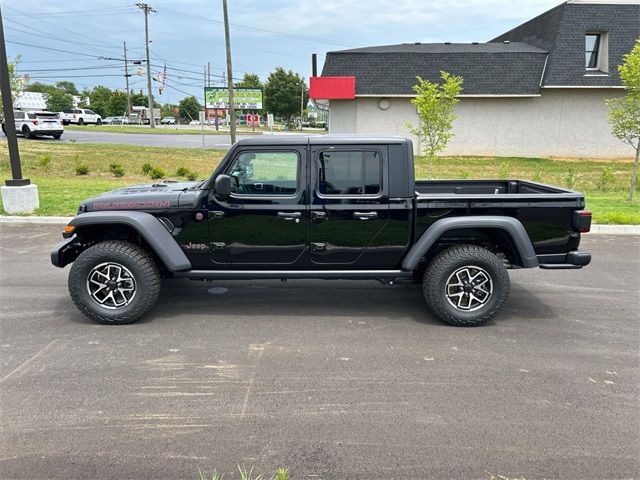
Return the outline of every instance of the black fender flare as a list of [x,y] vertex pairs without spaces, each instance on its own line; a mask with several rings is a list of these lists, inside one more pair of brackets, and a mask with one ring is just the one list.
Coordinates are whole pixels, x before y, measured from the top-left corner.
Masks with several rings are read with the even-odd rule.
[[91,212],[80,214],[72,219],[68,224],[75,227],[75,231],[84,226],[115,224],[125,225],[134,228],[150,246],[169,270],[174,271],[190,270],[192,266],[184,252],[164,225],[155,217],[148,213],[136,211],[124,211],[118,212],[110,211],[108,212]]
[[533,268],[538,267],[538,261],[533,246],[525,228],[520,221],[512,217],[494,216],[464,216],[462,217],[449,217],[435,221],[421,236],[407,254],[402,263],[402,270],[414,270],[420,261],[443,234],[448,231],[467,228],[496,229],[503,230],[511,239],[515,245],[522,261],[522,266],[526,268]]

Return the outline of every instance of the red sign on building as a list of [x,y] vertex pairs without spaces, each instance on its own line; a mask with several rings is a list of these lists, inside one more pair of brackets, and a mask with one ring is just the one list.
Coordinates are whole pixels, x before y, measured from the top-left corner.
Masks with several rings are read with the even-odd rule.
[[326,77],[310,77],[310,98],[315,100],[318,99],[355,99],[355,76],[333,77]]

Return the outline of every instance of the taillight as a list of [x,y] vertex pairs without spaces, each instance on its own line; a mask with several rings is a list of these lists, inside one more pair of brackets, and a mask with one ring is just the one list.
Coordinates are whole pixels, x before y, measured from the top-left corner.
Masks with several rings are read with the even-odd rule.
[[34,125],[38,125],[38,120],[32,120],[32,124]]
[[590,231],[591,224],[592,220],[592,212],[588,210],[578,210],[573,212],[573,217],[572,221],[573,227],[577,230],[582,233],[586,233]]

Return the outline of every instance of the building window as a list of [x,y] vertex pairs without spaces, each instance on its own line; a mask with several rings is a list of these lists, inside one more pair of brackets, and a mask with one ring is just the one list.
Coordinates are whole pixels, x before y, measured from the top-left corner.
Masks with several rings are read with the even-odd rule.
[[588,33],[585,37],[586,44],[585,57],[585,67],[588,69],[597,69],[598,63],[598,57],[601,38],[600,34]]
[[593,70],[608,73],[608,36],[606,32],[588,32],[585,36],[585,66],[586,70]]

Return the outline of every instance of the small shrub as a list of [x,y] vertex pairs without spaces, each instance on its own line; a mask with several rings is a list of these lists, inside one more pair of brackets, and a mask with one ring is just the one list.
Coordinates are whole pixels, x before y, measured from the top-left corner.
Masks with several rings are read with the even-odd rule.
[[89,172],[89,167],[86,163],[82,162],[84,163],[77,163],[75,167],[75,171],[76,175],[87,175]]
[[42,168],[47,169],[50,167],[51,160],[51,156],[44,154],[46,155],[41,155],[39,159],[38,160],[38,166]]
[[563,176],[563,180],[565,185],[568,189],[572,189],[575,188],[577,181],[577,174],[571,169],[569,169]]
[[152,171],[154,167],[149,162],[145,162],[142,166],[141,169],[143,174],[145,175],[149,175],[151,171]]
[[166,176],[165,170],[159,167],[153,167],[149,172],[148,174],[151,179],[162,179]]
[[116,163],[112,163],[109,165],[109,169],[112,174],[117,177],[121,177],[124,176],[125,172],[124,167],[120,164]]
[[190,170],[186,176],[189,181],[194,181],[198,180],[198,175],[196,172],[192,172]]
[[498,174],[500,179],[506,179],[509,177],[509,173],[508,166],[506,162],[501,162],[500,167]]
[[616,177],[612,167],[605,167],[601,172],[600,176],[597,182],[597,186],[598,190],[605,191],[612,189],[615,183]]
[[176,171],[176,176],[182,177],[186,177],[188,176],[190,172],[188,168],[184,166],[180,166]]

